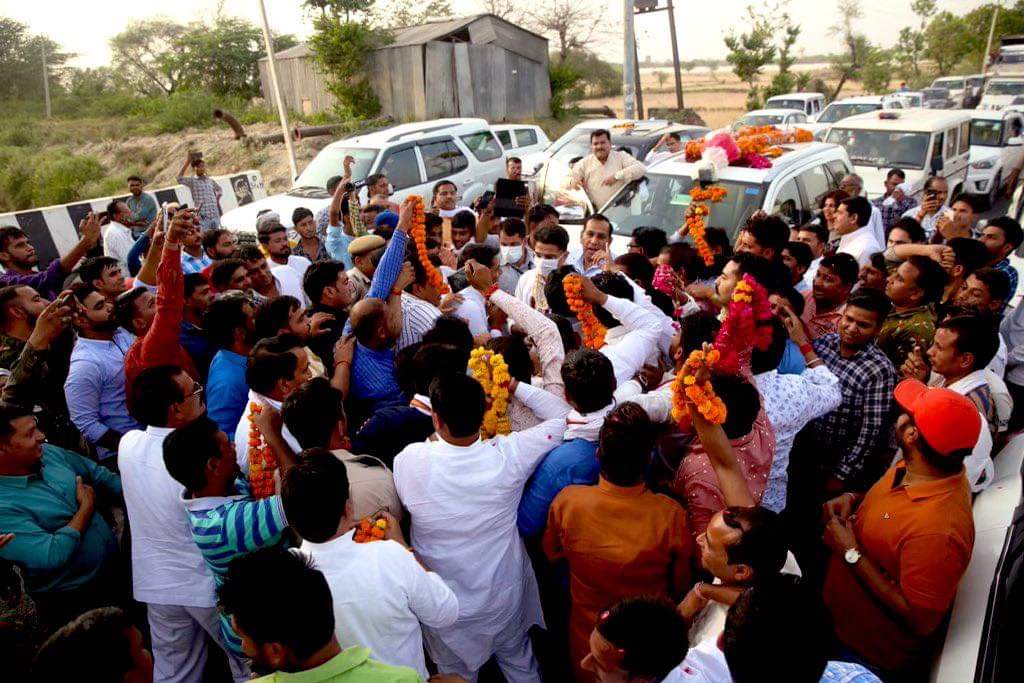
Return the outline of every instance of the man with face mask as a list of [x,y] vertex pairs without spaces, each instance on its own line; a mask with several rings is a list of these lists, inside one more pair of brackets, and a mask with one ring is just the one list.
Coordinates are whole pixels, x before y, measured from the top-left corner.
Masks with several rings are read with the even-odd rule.
[[79,282],[71,290],[77,304],[73,322],[78,336],[71,355],[70,368],[64,388],[72,420],[87,440],[97,446],[101,459],[115,455],[121,437],[128,431],[139,428],[139,423],[129,415],[126,404],[124,363],[126,354],[135,340],[134,335],[118,326],[113,304],[91,285]]
[[534,268],[525,272],[519,277],[515,291],[515,296],[537,310],[546,312],[548,307],[544,292],[544,287],[547,277],[558,268],[564,264],[568,256],[569,236],[564,229],[557,225],[538,229],[534,236]]
[[501,272],[498,280],[499,288],[510,294],[514,294],[521,276],[528,271],[533,268],[533,254],[526,244],[526,227],[522,220],[511,218],[502,223],[499,233],[499,238],[501,261]]

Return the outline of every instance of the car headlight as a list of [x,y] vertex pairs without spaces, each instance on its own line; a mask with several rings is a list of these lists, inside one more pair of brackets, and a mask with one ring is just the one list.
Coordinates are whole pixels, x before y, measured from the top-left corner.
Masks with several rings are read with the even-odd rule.
[[980,170],[985,169],[991,169],[994,165],[994,161],[990,159],[984,159],[971,163],[970,166],[971,168]]

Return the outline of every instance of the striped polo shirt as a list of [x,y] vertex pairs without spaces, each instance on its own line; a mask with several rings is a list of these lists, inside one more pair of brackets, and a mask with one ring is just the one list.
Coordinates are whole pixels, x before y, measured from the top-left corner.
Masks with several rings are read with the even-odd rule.
[[[183,500],[188,515],[191,534],[214,577],[216,586],[222,585],[231,561],[236,558],[264,547],[278,545],[287,524],[280,495],[257,500],[248,495],[247,485],[239,483],[238,488],[246,492],[240,495],[225,497],[208,497]],[[229,618],[221,612],[220,623],[225,642],[235,654],[242,655],[241,642],[231,625]]]

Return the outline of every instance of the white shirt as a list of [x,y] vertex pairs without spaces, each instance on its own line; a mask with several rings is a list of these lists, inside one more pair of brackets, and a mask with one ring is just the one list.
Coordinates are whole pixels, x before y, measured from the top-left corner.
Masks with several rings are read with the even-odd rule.
[[476,217],[476,213],[468,207],[464,206],[456,206],[455,208],[450,210],[442,209],[438,209],[438,215],[442,218],[450,218],[454,216],[454,215],[463,211],[468,211]]
[[430,303],[407,292],[402,292],[400,301],[403,322],[402,331],[396,343],[396,350],[400,350],[414,343],[422,341],[423,335],[433,327],[435,322],[441,315],[440,309]]
[[754,381],[761,395],[763,406],[776,437],[776,447],[767,484],[760,504],[776,512],[782,512],[786,505],[789,457],[797,433],[810,421],[838,408],[842,400],[837,377],[823,364],[814,368],[808,368],[801,374],[779,374],[777,369],[754,375]]
[[883,220],[879,208],[873,204],[871,204],[871,216],[869,220],[868,226],[872,229],[876,242],[881,245],[885,245],[886,243],[885,229]]
[[[594,264],[588,267],[584,265],[585,252],[581,246],[570,246],[568,257],[565,264],[572,266],[580,273],[588,277],[592,277],[603,271],[603,261]],[[616,255],[609,252],[610,260],[614,261]]]
[[813,282],[819,267],[824,257],[824,256],[813,259],[803,277],[803,282],[806,286],[806,291],[810,291],[813,287]]
[[454,315],[466,322],[472,335],[476,336],[489,333],[488,317],[486,311],[486,303],[482,294],[472,287],[468,287],[458,292],[463,296],[463,300],[455,310]]
[[[249,436],[251,425],[249,419],[252,403],[261,401],[280,411],[282,403],[261,395],[251,390],[248,393],[248,399],[244,410],[235,432],[234,439],[237,461],[243,475],[247,476],[249,468]],[[287,427],[282,427],[282,436],[294,453],[299,453],[302,449],[293,435],[288,431]]]
[[302,276],[293,268],[289,265],[271,266],[271,272],[275,280],[279,294],[291,296],[299,301],[301,305],[308,306],[308,300],[302,287]]
[[702,640],[690,648],[684,660],[663,679],[663,683],[732,683],[732,677],[724,653],[718,646],[717,637]]
[[127,256],[135,241],[129,228],[115,221],[111,222],[103,228],[103,250],[105,255],[117,259],[124,275],[128,276]]
[[123,436],[118,447],[118,461],[126,509],[131,528],[132,575],[134,598],[141,602],[202,608],[210,608],[216,605],[214,580],[192,536],[186,511],[180,502],[185,488],[170,476],[165,467],[163,456],[163,440],[173,429],[149,426],[145,431],[131,430]]
[[444,627],[454,624],[459,614],[459,605],[454,593],[438,575],[423,568],[411,552],[396,542],[388,540],[357,544],[353,539],[354,531],[324,543],[303,542],[300,551],[312,558],[325,577],[331,590],[335,619],[335,633],[342,647],[362,646],[370,648],[374,659],[393,666],[406,666],[417,670],[424,681],[429,677],[425,664],[421,625]]
[[[994,465],[991,459],[991,455],[993,444],[987,418],[979,412],[981,419],[981,428],[978,439],[971,453],[964,461],[965,473],[972,490],[975,494],[985,489],[992,481],[994,477]],[[965,395],[972,390],[988,383],[985,370],[977,370],[950,384],[945,384],[945,379],[940,375],[932,373],[927,383],[931,386],[943,386],[961,395]]]
[[[303,256],[291,254],[288,258],[286,265],[296,271],[301,279],[304,275],[306,271],[312,264],[310,260]],[[272,269],[276,264],[270,261]]]
[[[514,296],[531,307],[539,310],[547,308],[546,301],[543,296],[543,278],[537,266],[521,274],[518,280],[515,291]],[[538,305],[538,298],[543,299],[543,305]]]
[[451,626],[426,630],[427,642],[439,641],[460,658],[471,672],[479,669],[493,653],[496,635],[516,628],[525,633],[531,625],[544,625],[536,579],[517,527],[517,511],[523,487],[541,459],[561,442],[567,425],[564,419],[550,419],[533,428],[460,447],[441,439],[408,445],[393,461],[396,489],[411,518],[411,543],[426,566],[437,572],[456,594],[459,604],[459,619]]
[[875,236],[873,228],[869,224],[841,237],[839,244],[838,252],[850,254],[857,260],[859,267],[870,262],[870,255],[884,250]]
[[[937,222],[942,213],[942,209],[926,216],[920,220],[923,229],[927,240],[930,240],[937,228]],[[917,220],[917,215],[921,208],[920,204],[912,207],[902,214],[902,217],[909,217]]]
[[627,331],[617,343],[604,345],[599,351],[612,362],[617,384],[621,384],[632,379],[650,357],[658,352],[663,329],[660,321],[652,312],[632,302],[612,296],[608,296],[603,308],[618,320],[623,328]]

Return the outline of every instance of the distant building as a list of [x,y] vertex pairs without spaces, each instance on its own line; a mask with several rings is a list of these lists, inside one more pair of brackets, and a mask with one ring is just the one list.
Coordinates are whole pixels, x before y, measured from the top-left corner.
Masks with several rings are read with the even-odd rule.
[[[372,74],[371,83],[385,113],[400,121],[473,116],[495,121],[548,116],[550,109],[550,89],[547,39],[493,15],[483,14],[468,17],[447,19],[395,30],[393,43],[373,51],[368,62]],[[287,107],[309,114],[333,107],[334,99],[327,90],[327,77],[319,71],[307,43],[276,53],[280,88]],[[261,88],[268,106],[273,106],[267,59],[259,60]]]

